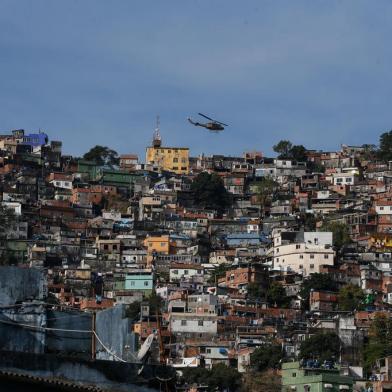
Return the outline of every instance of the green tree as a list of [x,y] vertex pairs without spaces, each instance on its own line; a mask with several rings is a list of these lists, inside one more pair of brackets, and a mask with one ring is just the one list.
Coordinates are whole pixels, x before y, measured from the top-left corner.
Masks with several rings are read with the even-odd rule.
[[277,157],[281,159],[286,159],[290,158],[290,153],[292,146],[293,146],[291,142],[287,140],[282,140],[277,143],[277,144],[273,146],[273,150],[280,155]]
[[282,349],[282,346],[278,344],[274,344],[270,343],[262,346],[258,348],[252,353],[250,358],[251,366],[254,370],[260,371],[264,371],[268,369],[275,369],[279,367],[280,363],[284,356],[284,353]]
[[273,150],[277,153],[279,154],[278,157],[280,159],[292,159],[298,161],[306,161],[307,159],[306,152],[307,152],[306,148],[302,145],[293,145],[290,141],[286,140],[282,140],[277,143],[277,144],[273,146]]
[[349,284],[339,289],[338,300],[339,310],[348,311],[361,310],[363,307],[365,296],[363,290],[359,287],[355,285]]
[[263,288],[259,283],[255,282],[250,282],[247,286],[247,292],[248,298],[253,299],[261,299],[261,298],[263,294]]
[[[150,308],[150,314],[154,316],[158,313],[160,313],[162,309],[163,303],[163,298],[156,294],[155,289],[148,298],[147,296],[145,303],[146,302],[147,302]],[[133,320],[137,320],[140,316],[141,304],[143,304],[139,301],[135,301],[128,305],[126,311],[126,317],[127,317]]]
[[261,181],[256,184],[255,191],[256,201],[260,206],[260,215],[264,217],[265,211],[267,206],[270,206],[273,196],[276,192],[278,188],[278,184],[270,177],[263,177]]
[[276,306],[280,308],[285,308],[289,306],[290,302],[290,298],[288,297],[284,288],[280,283],[273,281],[267,291],[267,301],[270,307],[271,306]]
[[288,156],[297,161],[303,162],[307,160],[307,156],[306,153],[307,152],[306,148],[302,145],[294,145],[291,149]]
[[362,155],[364,159],[369,160],[375,159],[377,153],[377,149],[376,145],[372,144],[363,144],[362,147],[364,150]]
[[325,173],[325,166],[319,163],[308,161],[307,164],[307,166],[310,172],[315,173]]
[[351,239],[348,226],[344,223],[340,222],[327,222],[322,225],[322,226],[321,230],[325,232],[332,232],[333,238],[333,245],[339,250],[344,246],[351,243]]
[[194,179],[191,185],[191,191],[193,192],[195,204],[200,207],[210,209],[217,210],[219,214],[223,213],[230,205],[230,196],[225,187],[222,180],[216,173],[210,174],[206,172],[202,172]]
[[140,301],[136,301],[131,303],[127,306],[125,313],[126,317],[131,319],[132,320],[138,320],[140,315],[141,306],[141,302]]
[[341,343],[339,337],[336,333],[332,332],[318,332],[301,343],[300,348],[300,352],[299,357],[302,359],[307,359],[314,358],[320,361],[335,359],[338,359],[340,352]]
[[392,130],[388,131],[390,132],[386,132],[382,134],[381,134],[380,138],[379,145],[378,157],[382,160],[387,161],[392,160]]
[[309,304],[309,298],[311,290],[318,290],[335,291],[337,287],[335,282],[329,274],[317,273],[313,273],[308,278],[303,281],[299,294],[303,301],[304,308],[308,308]]
[[224,276],[225,276],[226,270],[226,265],[224,264],[219,264],[219,266],[214,268],[208,280],[208,283],[214,285],[218,283],[218,279]]
[[304,213],[300,215],[300,219],[305,231],[314,231],[316,230],[316,226],[317,220],[314,214],[310,213]]
[[157,294],[155,290],[154,289],[148,298],[147,298],[150,308],[150,313],[154,315],[158,312],[158,313],[162,311],[161,310],[163,305],[163,300],[161,296]]
[[387,313],[377,313],[370,327],[369,332],[369,338],[367,343],[364,349],[364,365],[368,371],[375,363],[377,359],[382,358],[386,356],[392,355],[392,320]]
[[210,370],[203,368],[186,368],[182,370],[183,374],[182,379],[184,383],[190,384],[197,383],[195,384],[207,385],[209,391],[224,391],[234,392],[239,390],[241,385],[241,374],[236,369],[227,367],[226,365],[219,363]]
[[91,161],[95,161],[99,165],[113,167],[119,164],[119,160],[118,153],[115,151],[105,146],[96,145],[95,147],[91,148],[88,152],[84,154],[83,159]]
[[268,370],[261,372],[251,371],[246,372],[243,376],[244,382],[244,392],[281,392],[282,387],[281,382],[281,377],[276,370]]
[[241,375],[236,369],[228,367],[221,363],[212,367],[208,380],[209,390],[212,391],[217,391],[215,390],[233,392],[239,390],[241,385]]

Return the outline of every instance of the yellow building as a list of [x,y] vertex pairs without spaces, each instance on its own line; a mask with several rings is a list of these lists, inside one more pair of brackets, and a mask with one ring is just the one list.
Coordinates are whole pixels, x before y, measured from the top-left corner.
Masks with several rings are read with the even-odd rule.
[[151,147],[147,147],[146,152],[146,163],[151,164],[163,170],[171,171],[177,174],[188,174],[189,170],[189,148],[179,147],[160,147],[153,146]]
[[181,147],[162,147],[161,143],[161,139],[158,128],[154,134],[152,146],[146,148],[146,163],[151,164],[163,170],[175,172],[177,174],[189,174],[189,148]]
[[144,245],[147,249],[147,265],[150,266],[153,260],[154,256],[154,254],[161,254],[168,255],[170,250],[170,237],[167,235],[163,235],[165,236],[146,237],[144,241]]

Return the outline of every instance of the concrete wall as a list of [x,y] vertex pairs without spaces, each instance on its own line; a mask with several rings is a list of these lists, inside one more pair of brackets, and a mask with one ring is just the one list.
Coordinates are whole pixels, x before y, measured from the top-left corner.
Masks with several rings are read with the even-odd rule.
[[[125,360],[132,360],[135,356],[137,349],[137,341],[136,336],[132,331],[132,320],[125,317],[125,312],[126,306],[122,305],[115,305],[117,306],[98,312],[96,316],[96,333],[106,347],[117,356]],[[96,355],[97,359],[116,360],[111,354],[107,352],[101,344],[97,341],[96,345],[97,351]]]
[[[23,307],[4,309],[0,311],[0,350],[5,350],[22,352],[43,353],[45,345],[45,332],[39,329],[46,324],[46,314],[42,305],[27,305]],[[23,326],[14,326],[15,323],[35,326],[37,328],[27,328]]]
[[47,285],[46,278],[43,271],[31,268],[30,269],[14,267],[0,267],[0,306],[7,306],[30,299],[42,300],[46,297],[47,291]]
[[[60,353],[76,354],[80,357],[89,358],[91,357],[91,333],[87,333],[55,331],[48,330],[46,333],[46,348],[45,352],[52,353]],[[90,331],[92,328],[92,317],[91,313],[81,312],[76,311],[66,312],[47,310],[47,327],[49,328],[73,330]]]

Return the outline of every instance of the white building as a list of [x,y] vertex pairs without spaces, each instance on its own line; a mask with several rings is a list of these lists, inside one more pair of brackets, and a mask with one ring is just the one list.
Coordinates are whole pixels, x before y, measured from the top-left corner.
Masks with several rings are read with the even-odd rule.
[[52,185],[56,188],[58,188],[72,190],[73,186],[73,179],[72,175],[70,175],[62,173],[51,173],[49,179],[49,183]]
[[4,202],[3,200],[2,204],[4,208],[11,210],[15,213],[13,214],[20,216],[22,213],[22,207],[21,203],[17,202]]
[[354,185],[357,181],[358,177],[356,173],[349,172],[346,172],[342,173],[333,173],[332,178],[333,184],[336,185]]
[[313,273],[319,273],[322,265],[334,265],[334,259],[335,253],[332,247],[332,232],[275,232],[273,235],[274,244],[273,251],[273,269],[284,271],[293,271],[307,276]]
[[171,332],[177,334],[185,334],[185,336],[204,335],[204,334],[213,335],[217,334],[218,317],[215,315],[210,315],[191,313],[171,313],[169,317],[170,329]]
[[193,276],[202,275],[204,275],[204,267],[200,265],[194,264],[185,264],[173,263],[170,265],[169,274],[170,282],[178,281],[182,279],[187,279]]
[[392,213],[392,199],[388,198],[387,198],[380,200],[376,201],[375,206],[376,213],[379,215],[391,215]]

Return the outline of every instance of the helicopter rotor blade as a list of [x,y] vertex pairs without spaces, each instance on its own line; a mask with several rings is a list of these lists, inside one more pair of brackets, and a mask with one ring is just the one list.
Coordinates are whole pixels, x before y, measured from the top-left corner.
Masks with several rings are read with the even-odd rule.
[[211,118],[201,113],[197,113],[201,116],[202,116],[207,119],[211,121],[216,121]]
[[230,126],[226,124],[218,121],[214,120],[215,122],[222,125],[228,127],[226,126]]
[[204,117],[209,120],[215,123],[220,124],[224,126],[228,126],[228,125],[219,121],[213,119],[201,113],[198,113],[199,115]]

